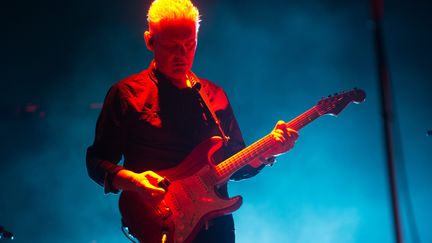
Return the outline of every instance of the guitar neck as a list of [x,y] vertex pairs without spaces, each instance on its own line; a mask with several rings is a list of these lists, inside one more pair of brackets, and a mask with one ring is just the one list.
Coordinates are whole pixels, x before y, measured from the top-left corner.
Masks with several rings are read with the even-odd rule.
[[[266,151],[276,145],[276,143],[270,133],[262,138],[251,145],[245,148],[229,158],[215,166],[218,173],[221,178],[229,178],[232,174],[245,166],[258,157]],[[295,130],[299,130],[308,124],[316,119],[321,116],[321,115],[316,107],[316,105],[299,116],[287,123],[287,126]]]

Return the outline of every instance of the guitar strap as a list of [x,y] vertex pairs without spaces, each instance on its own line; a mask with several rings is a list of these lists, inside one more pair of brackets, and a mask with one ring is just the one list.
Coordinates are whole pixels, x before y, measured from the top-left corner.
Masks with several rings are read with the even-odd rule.
[[198,96],[202,102],[203,108],[207,110],[211,115],[214,121],[223,140],[225,146],[226,146],[230,138],[225,133],[221,126],[221,125],[220,121],[216,115],[214,110],[210,103],[206,93],[202,88],[201,90],[201,82],[200,82],[198,77],[191,71],[188,72],[187,78],[193,90],[195,90]]

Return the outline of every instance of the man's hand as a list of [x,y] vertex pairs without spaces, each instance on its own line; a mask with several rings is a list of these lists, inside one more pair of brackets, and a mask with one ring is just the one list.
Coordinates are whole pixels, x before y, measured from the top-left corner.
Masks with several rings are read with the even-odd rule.
[[265,153],[266,156],[277,156],[286,152],[293,148],[294,145],[299,136],[297,132],[298,131],[292,130],[294,129],[289,128],[285,122],[281,120],[279,120],[274,128],[271,133],[273,135],[273,139],[277,142],[277,145]]
[[113,180],[113,186],[120,190],[124,190],[135,191],[139,192],[144,196],[150,199],[161,200],[165,192],[165,190],[157,185],[157,184],[165,179],[152,171],[146,171],[141,173],[137,173],[124,169],[117,173]]
[[276,143],[276,145],[261,155],[258,159],[251,162],[250,165],[255,168],[259,167],[263,164],[272,164],[274,161],[274,157],[282,154],[292,149],[298,137],[298,132],[288,127],[284,121],[281,120],[277,122],[276,127],[272,130],[271,134],[273,138]]

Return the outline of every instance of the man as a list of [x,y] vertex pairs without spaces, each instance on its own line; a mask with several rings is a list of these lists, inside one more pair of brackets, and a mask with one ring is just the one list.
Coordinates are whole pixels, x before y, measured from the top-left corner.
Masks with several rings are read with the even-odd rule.
[[[94,144],[87,149],[87,168],[90,177],[105,188],[105,192],[133,191],[139,193],[149,200],[161,200],[166,191],[158,185],[164,179],[155,172],[175,167],[201,142],[213,136],[225,136],[229,138],[223,147],[221,157],[227,158],[245,147],[240,131],[228,100],[223,90],[212,82],[204,79],[197,79],[191,71],[197,43],[197,35],[200,21],[198,9],[188,0],[155,0],[150,7],[148,13],[149,29],[143,34],[148,49],[154,53],[154,59],[147,70],[127,78],[113,85],[107,95],[97,123]],[[234,174],[231,179],[238,180],[254,176],[270,161],[277,155],[288,151],[293,145],[298,135],[283,122],[279,121],[271,134],[277,145]],[[197,235],[194,242],[234,242],[234,226],[232,216],[226,215],[207,222]],[[225,184],[217,190],[220,194],[227,197],[227,189]],[[145,236],[137,232],[132,232],[141,241],[145,241]],[[124,157],[123,166],[116,165]],[[199,91],[194,87],[197,83],[200,87]],[[204,93],[206,98],[201,97],[199,93]]]

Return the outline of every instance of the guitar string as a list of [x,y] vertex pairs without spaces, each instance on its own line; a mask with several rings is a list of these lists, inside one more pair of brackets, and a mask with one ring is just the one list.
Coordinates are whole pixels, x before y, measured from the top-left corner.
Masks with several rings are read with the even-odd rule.
[[[262,139],[259,140],[248,148],[239,152],[239,153],[230,158],[230,160],[235,160],[240,159],[248,160],[249,158],[253,158],[263,150],[262,146],[263,147],[267,147],[264,145],[269,145],[262,140],[265,140],[267,136]],[[303,121],[308,118],[309,122],[317,117],[315,114],[317,113],[315,109],[314,110],[315,106],[295,119],[290,122],[290,126],[291,125],[298,128],[298,124],[302,125],[308,123],[308,122],[305,123],[301,121]],[[231,163],[220,163],[222,164],[220,168],[224,169],[229,168],[236,167],[238,166],[230,166]],[[259,146],[254,146],[257,145]],[[250,154],[249,156],[247,155]]]
[[[269,140],[270,134],[259,140],[247,148],[241,151],[225,161],[218,166],[218,170],[222,176],[227,176],[234,171],[244,166],[250,160],[254,158],[259,154],[263,152],[268,149],[267,146],[274,142],[271,138]],[[307,123],[317,118],[316,113],[315,107],[313,107],[289,123],[293,126],[298,128],[298,124],[302,125]],[[309,121],[305,123],[301,122],[308,118]]]
[[[269,148],[265,148],[270,144],[272,140],[266,141],[269,134],[267,135],[250,146],[239,152],[228,159],[219,164],[217,167],[218,172],[223,176],[227,176],[237,170],[243,167],[248,161],[253,159],[259,154]],[[305,112],[288,123],[292,129],[298,130],[321,116],[318,111],[317,106],[314,106]],[[324,104],[326,105],[321,105],[327,112],[333,108],[333,104]]]

